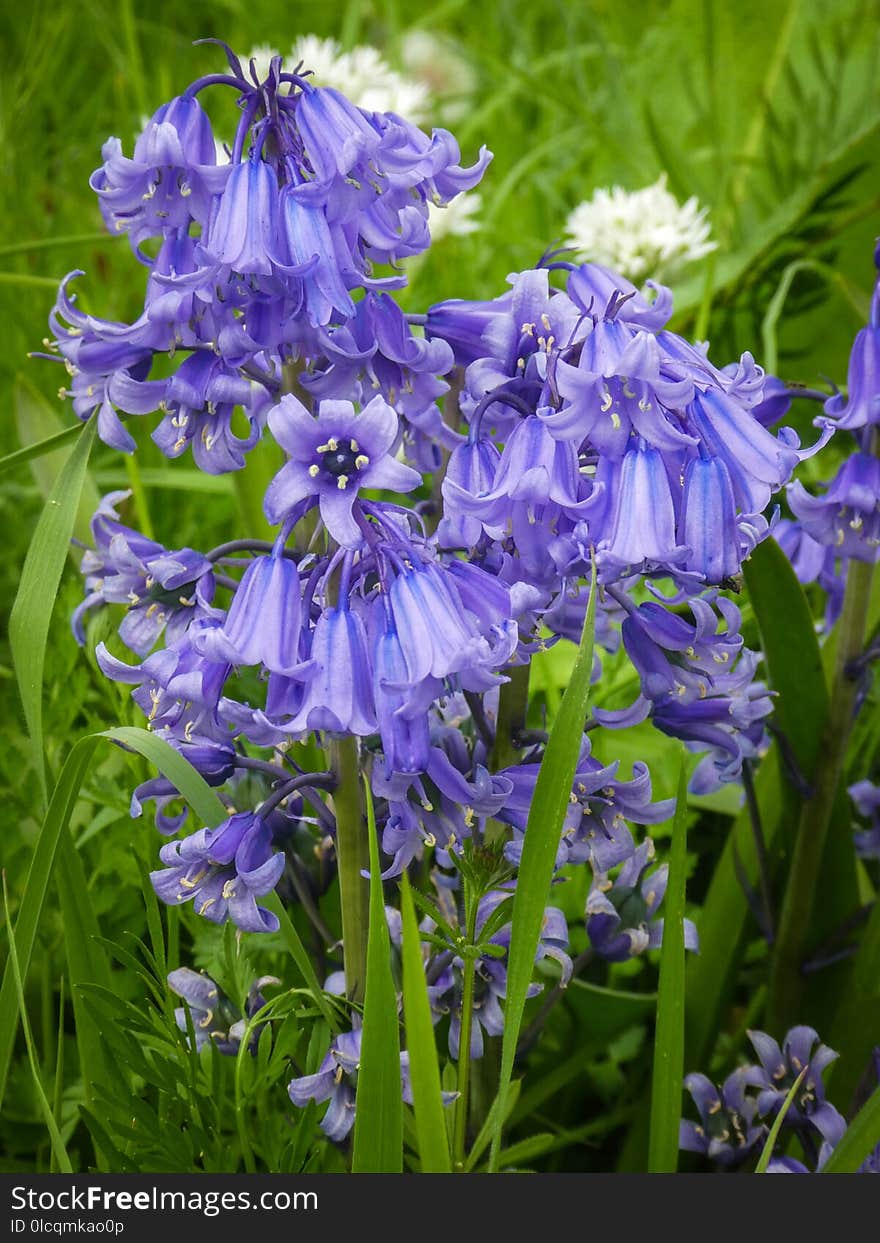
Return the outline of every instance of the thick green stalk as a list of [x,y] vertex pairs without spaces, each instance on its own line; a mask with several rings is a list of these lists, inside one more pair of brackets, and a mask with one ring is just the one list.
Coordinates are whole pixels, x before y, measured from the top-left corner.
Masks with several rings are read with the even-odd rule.
[[852,663],[861,657],[865,648],[867,619],[873,569],[873,564],[851,559],[848,569],[846,589],[837,639],[837,647],[829,710],[820,750],[821,759],[815,777],[814,794],[803,804],[781,915],[772,965],[768,1002],[768,1029],[777,1036],[794,1022],[800,1022],[799,1009],[803,987],[802,965],[807,947],[823,855],[836,795],[842,774],[852,726],[858,680],[852,675]]
[[510,667],[505,671],[510,680],[500,687],[496,737],[491,760],[492,771],[497,771],[518,761],[520,749],[518,745],[519,736],[525,728],[529,691],[530,664]]
[[[453,1172],[463,1172],[468,1118],[471,1058],[470,1051],[475,987],[476,959],[467,953],[463,956],[462,975],[462,1003],[457,1072],[457,1090],[459,1094],[455,1106],[456,1110],[453,1145]],[[467,949],[471,948],[476,942],[476,917],[478,904],[469,883],[465,880],[466,928]]]
[[330,745],[330,763],[338,781],[333,797],[337,826],[336,847],[340,894],[345,978],[347,995],[355,1003],[363,1003],[366,974],[367,944],[369,917],[369,885],[362,873],[369,870],[368,843],[362,798],[358,743],[357,738],[351,736],[333,741]]

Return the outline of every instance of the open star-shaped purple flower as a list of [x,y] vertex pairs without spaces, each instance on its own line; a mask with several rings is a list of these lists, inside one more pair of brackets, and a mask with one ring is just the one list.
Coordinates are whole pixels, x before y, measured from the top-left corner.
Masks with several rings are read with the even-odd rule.
[[273,435],[291,458],[270,483],[265,500],[265,511],[270,523],[281,523],[300,504],[316,496],[320,507],[321,517],[331,536],[341,545],[355,548],[362,543],[363,535],[352,511],[360,489],[381,488],[406,493],[422,482],[418,472],[396,460],[392,453],[399,438],[398,416],[380,395],[375,397],[358,413],[350,401],[328,400],[318,404],[315,417],[293,396],[287,393],[269,414],[269,425]]

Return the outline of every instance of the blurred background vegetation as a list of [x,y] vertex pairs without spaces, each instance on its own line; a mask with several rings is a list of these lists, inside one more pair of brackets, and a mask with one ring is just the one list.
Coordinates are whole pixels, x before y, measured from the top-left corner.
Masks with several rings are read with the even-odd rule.
[[[56,395],[64,373],[55,364],[27,358],[41,347],[58,280],[74,267],[85,271],[76,288],[83,307],[107,318],[133,318],[140,309],[144,280],[125,239],[106,236],[88,180],[107,135],[117,135],[129,153],[142,119],[199,74],[215,70],[222,53],[193,39],[221,37],[242,54],[263,43],[284,51],[304,32],[337,38],[344,47],[372,43],[397,67],[405,34],[417,28],[435,35],[470,71],[473,86],[464,113],[448,123],[470,164],[483,142],[496,154],[481,188],[480,229],[465,237],[447,237],[411,269],[406,309],[420,310],[443,297],[487,298],[502,292],[507,274],[529,266],[562,237],[568,212],[601,185],[640,189],[666,171],[670,188],[681,201],[694,194],[707,209],[718,251],[687,271],[676,287],[676,328],[711,341],[714,361],[724,364],[747,348],[787,379],[813,385],[824,375],[844,383],[851,339],[866,316],[874,277],[872,253],[880,216],[880,174],[876,154],[880,121],[878,0],[674,0],[626,5],[611,0],[497,0],[485,5],[448,0],[426,5],[390,0],[328,0],[320,5],[282,0],[75,0],[35,3],[5,5],[0,16],[0,152],[0,313],[2,317],[0,455],[41,439],[71,422],[72,412]],[[91,776],[77,824],[96,909],[109,940],[145,926],[139,874],[156,844],[145,826],[128,821],[129,761],[114,753]],[[101,679],[70,637],[68,617],[82,590],[71,565],[57,605],[47,660],[45,726],[50,770],[56,773],[73,740],[89,729],[130,719],[125,691]],[[241,533],[240,499],[233,480],[211,478],[163,459],[144,431],[138,460],[144,513],[159,540],[205,548]],[[0,643],[0,702],[5,728],[0,760],[3,853],[14,911],[38,825],[39,810],[5,638]],[[6,546],[0,568],[0,623],[3,635],[19,572],[40,507],[67,449],[0,477],[0,517]],[[58,913],[43,922],[32,974],[34,1020],[51,1046],[52,996],[64,966]],[[94,455],[77,532],[83,539],[99,494],[132,482],[119,456],[101,447]],[[10,1122],[27,1150],[29,1117],[39,1131],[25,1071],[21,1069]],[[443,55],[433,69],[442,87]]]

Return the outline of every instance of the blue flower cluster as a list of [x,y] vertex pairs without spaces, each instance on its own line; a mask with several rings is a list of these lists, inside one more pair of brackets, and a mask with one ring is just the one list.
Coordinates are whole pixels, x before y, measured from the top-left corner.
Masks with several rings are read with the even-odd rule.
[[[405,316],[390,292],[406,282],[398,264],[429,246],[428,204],[444,204],[482,179],[490,154],[465,169],[454,136],[437,128],[430,136],[396,114],[367,112],[274,57],[262,81],[227,48],[228,69],[198,80],[149,119],[129,158],[113,137],[92,180],[107,227],[126,234],[147,275],[143,311],[132,324],[106,321],[80,311],[67,276],[52,314],[52,356],[66,365],[73,408],[114,449],[135,451],[138,419],[153,416],[152,439],[170,459],[191,451],[197,467],[213,475],[245,468],[248,452],[268,433],[285,458],[263,497],[273,540],[239,537],[204,552],[148,540],[121,520],[124,492],[104,498],[82,564],[87,592],[72,621],[79,641],[99,605],[126,606],[117,637],[95,650],[103,674],[128,685],[148,724],[217,788],[228,812],[222,822],[186,835],[173,784],[159,777],[134,790],[132,814],[152,799],[165,842],[151,880],[161,900],[249,932],[274,932],[279,921],[259,900],[274,892],[302,903],[321,931],[316,903],[334,878],[338,773],[305,767],[340,738],[356,739],[380,826],[386,880],[417,864],[436,894],[421,930],[434,1020],[447,1019],[450,1055],[469,1040],[473,1058],[502,1030],[510,908],[546,735],[520,725],[506,738],[502,698],[539,650],[581,634],[592,567],[599,583],[596,681],[608,659],[627,660],[639,685],[633,703],[596,708],[585,730],[556,868],[589,867],[582,930],[595,957],[616,964],[660,946],[666,873],[652,841],[631,831],[669,818],[672,802],[654,802],[648,766],[637,762],[629,780],[591,753],[590,728],[622,729],[646,720],[699,755],[690,788],[702,794],[739,779],[744,763],[765,752],[772,698],[759,676],[759,654],[743,646],[740,609],[723,592],[739,590],[743,562],[777,522],[770,500],[785,487],[799,524],[775,529],[801,564],[834,579],[825,551],[860,557],[877,544],[880,477],[867,440],[880,416],[869,380],[877,368],[879,301],[854,350],[848,401],[829,400],[816,444],[803,449],[793,429],[769,430],[788,409],[790,393],[747,354],[723,368],[669,327],[671,292],[650,282],[643,291],[599,264],[572,265],[549,256],[491,301],[443,301],[423,315]],[[686,1134],[711,1155],[753,1148],[790,1065],[811,1055],[793,1035],[757,1099],[745,1095],[759,1072],[739,1073],[720,1090],[691,1077],[703,1123]],[[340,1141],[351,1127],[361,1031],[355,1026],[336,1038],[316,1073],[292,1080],[292,1102],[330,1101],[323,1130]],[[790,482],[796,465],[827,442],[836,425],[861,436],[858,450],[820,500]],[[178,973],[170,985],[188,1002],[199,1038],[234,1050],[236,1024],[214,1004],[211,980]],[[466,860],[500,840],[499,871],[468,919],[463,904]],[[556,959],[564,987],[571,973],[566,916],[548,906],[537,959]],[[222,148],[200,100],[213,87],[234,90],[240,120]],[[796,1116],[831,1142],[831,1110],[813,1083]],[[464,1017],[465,932],[473,938],[474,992]],[[696,928],[686,921],[686,945],[697,948]],[[774,1053],[761,1037],[762,1066]]]
[[[696,1108],[700,1121],[681,1120],[680,1149],[704,1155],[721,1170],[741,1166],[763,1148],[771,1126],[796,1084],[796,1092],[782,1119],[778,1146],[781,1151],[790,1137],[797,1137],[804,1155],[816,1171],[820,1171],[847,1130],[847,1122],[831,1102],[827,1101],[822,1075],[839,1055],[822,1043],[815,1029],[801,1025],[788,1031],[782,1045],[762,1031],[750,1031],[749,1036],[759,1062],[737,1067],[719,1088],[700,1072],[688,1075],[684,1082]],[[789,1154],[773,1154],[768,1167],[770,1173],[811,1173],[806,1164]],[[876,1151],[866,1159],[859,1172],[875,1174],[879,1170]]]

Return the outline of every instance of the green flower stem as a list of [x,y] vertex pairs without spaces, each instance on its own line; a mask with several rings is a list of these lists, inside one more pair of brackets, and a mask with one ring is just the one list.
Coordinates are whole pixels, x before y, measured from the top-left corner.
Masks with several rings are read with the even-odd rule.
[[332,795],[337,825],[336,850],[341,902],[344,967],[347,994],[350,1000],[359,1004],[363,1003],[366,976],[367,942],[369,919],[369,885],[362,873],[369,870],[368,843],[361,790],[358,740],[350,736],[332,742],[330,746],[330,766],[337,776],[338,784]]
[[[475,988],[476,959],[469,954],[463,954],[462,980],[462,1005],[457,1072],[457,1090],[459,1094],[455,1105],[456,1109],[453,1142],[453,1172],[463,1172],[465,1167],[465,1148],[468,1118],[471,1058],[470,1050]],[[476,942],[476,918],[478,905],[469,882],[463,878],[465,893],[466,921],[466,948],[470,949]]]
[[505,671],[510,680],[500,687],[496,736],[491,762],[492,771],[498,771],[518,761],[520,749],[518,739],[525,727],[529,692],[530,664],[508,667]]
[[133,496],[137,518],[141,532],[146,538],[152,540],[156,538],[151,518],[147,496],[141,476],[138,462],[134,454],[127,454],[125,458],[125,467],[130,489]]
[[783,904],[771,970],[768,1006],[768,1029],[777,1035],[799,1019],[799,1008],[803,986],[801,967],[807,945],[823,856],[837,790],[843,773],[847,747],[852,727],[857,687],[851,668],[852,662],[862,656],[866,641],[866,628],[873,571],[873,564],[851,559],[848,569],[846,588],[837,638],[837,647],[828,718],[824,731],[813,795],[803,805]]

